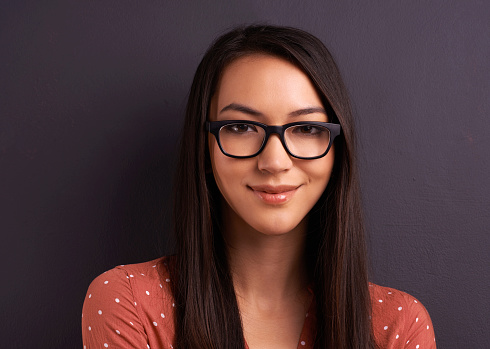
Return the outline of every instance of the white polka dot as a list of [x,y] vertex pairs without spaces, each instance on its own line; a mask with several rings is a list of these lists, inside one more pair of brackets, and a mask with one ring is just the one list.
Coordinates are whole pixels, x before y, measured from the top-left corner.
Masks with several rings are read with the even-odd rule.
[[115,298],[115,302],[118,303],[121,301],[117,298]]
[[86,348],[85,344],[83,348],[86,349]]
[[154,321],[153,324],[155,326],[157,326],[157,322]]
[[104,343],[104,347],[108,348],[106,347],[108,347],[108,344],[106,343]]
[[131,274],[128,276],[133,277],[135,276]]
[[411,340],[407,340],[406,344],[408,344],[410,341]]
[[161,314],[161,317],[164,318],[165,318],[165,316],[162,312]]
[[149,343],[148,345],[147,343],[147,348],[150,349]]
[[301,341],[301,345],[304,346],[305,346],[305,341]]
[[416,345],[416,349],[418,349],[420,346],[421,345]]
[[150,295],[149,291],[146,291],[146,294],[149,295]]
[[399,334],[397,334],[395,338],[398,339],[399,338]]
[[398,306],[398,311],[401,311],[402,309],[401,305],[399,308]]
[[107,279],[105,282],[104,280],[104,284],[108,284],[108,283]]
[[388,328],[388,326],[384,326],[384,330],[387,330]]
[[175,307],[175,303],[172,303],[172,307]]
[[382,303],[384,301],[381,299],[379,299],[378,302]]
[[427,325],[427,330],[429,330],[429,325]]
[[151,266],[154,268],[157,266],[155,265]]
[[116,333],[119,334],[120,334],[120,331],[119,330],[115,330]]
[[416,322],[420,321],[419,320],[418,316],[416,319]]
[[391,291],[387,293],[391,295],[393,293]]
[[417,300],[414,300],[415,303],[418,303]]
[[129,276],[126,276],[127,279],[129,279]]
[[102,313],[102,311],[100,310],[98,310],[98,314],[101,315]]
[[91,331],[91,326],[88,326],[88,330]]
[[137,306],[137,304],[138,303],[134,302],[134,305]]
[[141,274],[142,276],[146,276],[142,273]]
[[169,280],[168,278],[164,281],[169,282],[170,282],[170,278]]
[[159,284],[160,288],[163,288],[162,284]]
[[92,296],[93,295],[89,294],[88,298],[91,298]]
[[128,322],[133,326],[135,325],[131,322]]

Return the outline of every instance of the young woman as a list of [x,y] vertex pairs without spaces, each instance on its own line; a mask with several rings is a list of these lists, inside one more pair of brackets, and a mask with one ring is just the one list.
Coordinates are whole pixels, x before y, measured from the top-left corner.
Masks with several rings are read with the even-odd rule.
[[417,300],[402,292],[369,283],[354,145],[355,136],[348,96],[337,68],[329,52],[317,38],[299,29],[270,26],[252,26],[234,30],[222,36],[209,48],[196,72],[188,102],[176,182],[174,216],[177,245],[176,255],[141,264],[121,266],[102,274],[92,282],[85,300],[82,320],[84,345],[88,348],[296,348],[435,348],[435,340],[431,322],[426,310]]

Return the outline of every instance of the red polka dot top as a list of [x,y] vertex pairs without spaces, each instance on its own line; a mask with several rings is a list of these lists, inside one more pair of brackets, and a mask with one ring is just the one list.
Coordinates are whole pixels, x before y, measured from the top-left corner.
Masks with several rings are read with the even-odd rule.
[[[171,281],[167,268],[168,256],[152,261],[138,264],[119,266],[100,275],[90,285],[84,302],[82,314],[83,349],[100,348],[173,348],[174,332],[174,303],[170,288]],[[418,300],[403,292],[393,289],[369,284],[372,302],[372,320],[375,338],[380,348],[431,349],[436,347],[434,332],[428,312]],[[312,349],[315,336],[315,312],[313,303],[305,317],[303,329],[298,342],[298,349]]]

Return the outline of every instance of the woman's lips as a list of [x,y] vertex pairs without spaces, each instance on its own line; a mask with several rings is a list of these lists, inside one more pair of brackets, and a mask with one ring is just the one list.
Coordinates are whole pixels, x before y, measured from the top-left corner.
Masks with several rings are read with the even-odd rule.
[[250,186],[255,195],[264,202],[268,204],[275,205],[282,204],[288,202],[292,198],[299,187],[297,186],[284,185],[282,186]]

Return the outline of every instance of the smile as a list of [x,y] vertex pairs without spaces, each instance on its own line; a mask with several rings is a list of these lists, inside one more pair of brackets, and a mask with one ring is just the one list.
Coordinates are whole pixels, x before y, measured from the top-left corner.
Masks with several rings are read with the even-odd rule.
[[284,186],[251,186],[249,187],[258,198],[265,203],[271,205],[276,205],[283,204],[289,201],[294,195],[299,187],[297,186],[290,186],[286,185]]

